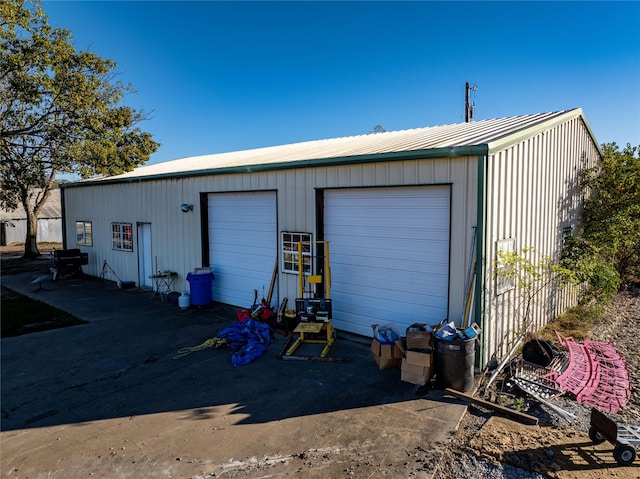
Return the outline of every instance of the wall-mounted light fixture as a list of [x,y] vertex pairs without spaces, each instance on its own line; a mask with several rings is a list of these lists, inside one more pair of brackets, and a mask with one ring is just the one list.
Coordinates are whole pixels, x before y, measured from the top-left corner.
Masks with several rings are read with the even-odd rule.
[[193,204],[185,203],[183,203],[180,207],[180,208],[183,213],[187,213],[193,211]]

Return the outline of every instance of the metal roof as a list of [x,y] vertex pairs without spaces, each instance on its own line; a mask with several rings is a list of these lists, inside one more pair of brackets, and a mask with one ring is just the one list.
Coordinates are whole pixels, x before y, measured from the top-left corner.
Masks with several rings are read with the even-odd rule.
[[412,129],[319,140],[239,151],[198,156],[174,160],[141,167],[117,176],[94,178],[79,183],[134,181],[155,178],[178,177],[219,173],[336,164],[344,164],[369,161],[423,157],[459,156],[490,153],[506,147],[524,138],[579,116],[585,119],[582,110],[578,108],[571,110],[518,116]]
[[[61,218],[62,214],[60,189],[54,189],[40,211],[38,218],[43,219],[52,219]],[[0,221],[21,220],[26,219],[27,215],[21,203],[20,202],[15,210],[8,210],[0,209]],[[31,192],[35,196],[39,196],[43,193],[41,189],[36,189]]]

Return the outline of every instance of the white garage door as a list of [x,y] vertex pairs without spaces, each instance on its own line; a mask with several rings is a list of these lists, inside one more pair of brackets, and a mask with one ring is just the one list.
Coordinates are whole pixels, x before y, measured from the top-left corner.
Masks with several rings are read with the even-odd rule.
[[[249,308],[253,302],[253,290],[257,289],[261,299],[263,289],[267,295],[277,253],[277,231],[276,198],[275,192],[243,192],[239,193],[216,193],[208,195],[208,225],[210,262],[214,269],[213,300],[224,303]],[[277,304],[278,297],[276,289],[272,302]]]
[[413,322],[436,324],[448,316],[450,186],[430,186],[425,187],[406,187],[328,190],[324,191],[324,217],[325,239],[330,242],[330,253],[332,280],[333,323],[336,328],[371,337],[373,324],[394,324],[401,333]]

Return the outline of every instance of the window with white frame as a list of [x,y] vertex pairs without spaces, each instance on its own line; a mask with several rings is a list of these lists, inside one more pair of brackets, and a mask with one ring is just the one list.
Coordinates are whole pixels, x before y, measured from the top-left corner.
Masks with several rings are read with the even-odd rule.
[[133,251],[133,244],[132,223],[112,223],[112,249],[116,250],[129,251]]
[[501,255],[506,255],[510,253],[515,253],[516,249],[516,238],[510,238],[497,241],[496,248],[497,253],[496,266],[496,294],[499,295],[515,288],[515,279],[510,273],[509,265]]
[[76,244],[83,246],[92,246],[92,223],[88,221],[76,221]]
[[288,232],[282,232],[281,243],[282,271],[286,273],[293,273],[298,274],[299,270],[299,242],[302,246],[302,256],[303,270],[305,274],[311,274],[311,240],[312,236],[310,233]]

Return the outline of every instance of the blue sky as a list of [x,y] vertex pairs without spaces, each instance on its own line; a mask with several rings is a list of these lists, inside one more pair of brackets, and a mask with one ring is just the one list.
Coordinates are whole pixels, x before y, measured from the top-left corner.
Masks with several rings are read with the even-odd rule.
[[162,144],[150,163],[191,156],[367,133],[380,123],[387,131],[464,122],[464,82],[477,85],[475,120],[562,110],[581,107],[599,142],[640,145],[640,2],[266,2],[80,1],[44,0],[43,5],[52,25],[70,29],[76,49],[89,50],[116,62],[120,80],[131,84],[138,93],[125,99],[127,105],[147,111],[152,119],[140,125]]

